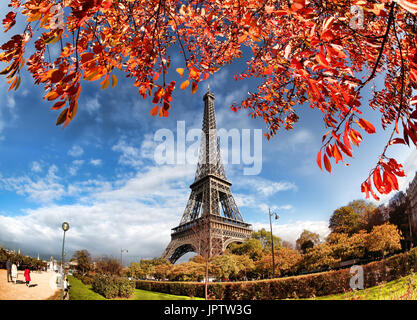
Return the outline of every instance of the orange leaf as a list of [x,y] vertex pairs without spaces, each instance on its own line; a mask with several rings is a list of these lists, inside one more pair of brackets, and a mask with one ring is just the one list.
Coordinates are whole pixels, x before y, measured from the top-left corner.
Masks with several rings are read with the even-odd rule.
[[107,74],[103,82],[101,83],[102,85],[101,89],[103,90],[107,88],[109,85],[109,75]]
[[56,124],[57,126],[61,124],[65,121],[67,116],[68,108],[67,108],[63,110],[57,119],[57,120]]
[[150,112],[150,113],[152,116],[156,116],[157,115],[159,110],[159,106],[157,104]]
[[51,83],[56,83],[60,81],[64,76],[64,73],[60,70],[58,69],[54,69],[56,70],[51,70],[50,77]]
[[183,75],[184,73],[184,68],[177,68],[176,70],[182,78]]
[[337,164],[339,160],[343,161],[343,159],[342,155],[336,145],[334,145],[333,150],[333,154],[336,161]]
[[118,82],[118,80],[116,76],[114,75],[112,75],[112,88],[116,86]]
[[184,90],[189,86],[189,80],[187,80],[183,82],[180,87],[183,91]]

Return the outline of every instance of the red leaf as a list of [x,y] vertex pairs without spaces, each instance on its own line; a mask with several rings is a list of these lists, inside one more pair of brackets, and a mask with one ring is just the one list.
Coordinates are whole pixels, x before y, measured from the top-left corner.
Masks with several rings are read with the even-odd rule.
[[345,145],[338,141],[337,140],[337,144],[344,153],[350,157],[352,157],[353,156],[351,152]]
[[62,108],[64,105],[65,107],[66,101],[60,101],[56,103],[51,107],[51,110],[58,110]]
[[362,118],[357,121],[355,120],[358,125],[368,133],[371,134],[375,133],[375,129],[373,125],[368,121]]
[[324,164],[327,171],[330,172],[331,172],[331,165],[329,160],[326,154],[325,153],[323,160],[324,160]]
[[339,160],[343,161],[343,159],[342,155],[336,145],[334,145],[333,148],[333,154],[336,161],[337,164]]
[[321,151],[319,151],[317,155],[317,163],[320,169],[322,170],[321,159]]
[[389,143],[389,145],[396,144],[405,144],[405,143],[404,139],[398,138],[394,138],[396,139],[392,139]]

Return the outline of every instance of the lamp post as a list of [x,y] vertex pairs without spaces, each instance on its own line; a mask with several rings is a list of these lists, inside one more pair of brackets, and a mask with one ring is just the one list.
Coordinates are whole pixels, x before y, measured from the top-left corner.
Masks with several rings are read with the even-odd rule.
[[269,210],[269,214],[270,226],[271,238],[272,256],[273,269],[272,270],[272,278],[275,278],[275,268],[274,251],[274,244],[273,240],[272,225],[271,217],[274,216],[275,216],[276,221],[279,218],[278,214],[274,212],[271,213],[270,207]]
[[120,262],[123,269],[122,258],[122,253],[125,252],[127,253],[129,251],[126,249],[121,249],[121,257]]
[[63,239],[62,247],[61,264],[61,275],[62,273],[61,282],[61,300],[63,300],[64,282],[65,273],[64,268],[64,253],[65,235],[66,231],[68,231],[69,227],[69,223],[65,222],[62,224],[62,228],[64,232]]

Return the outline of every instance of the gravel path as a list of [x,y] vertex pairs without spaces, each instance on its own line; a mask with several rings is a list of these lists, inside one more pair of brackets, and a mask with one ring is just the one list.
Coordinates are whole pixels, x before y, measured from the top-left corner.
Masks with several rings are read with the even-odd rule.
[[24,281],[23,269],[18,271],[17,283],[7,282],[7,270],[3,269],[0,269],[0,300],[44,300],[52,296],[59,288],[56,287],[56,272],[31,272],[31,278],[30,287],[27,287]]

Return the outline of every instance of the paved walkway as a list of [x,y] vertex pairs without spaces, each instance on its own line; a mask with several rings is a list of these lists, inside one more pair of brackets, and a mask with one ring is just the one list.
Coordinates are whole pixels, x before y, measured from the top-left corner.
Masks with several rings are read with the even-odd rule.
[[7,282],[7,270],[3,269],[0,269],[0,300],[44,300],[52,296],[58,289],[56,286],[56,272],[31,272],[31,278],[30,287],[27,287],[24,281],[24,276],[23,271],[19,270],[18,272],[17,283]]

